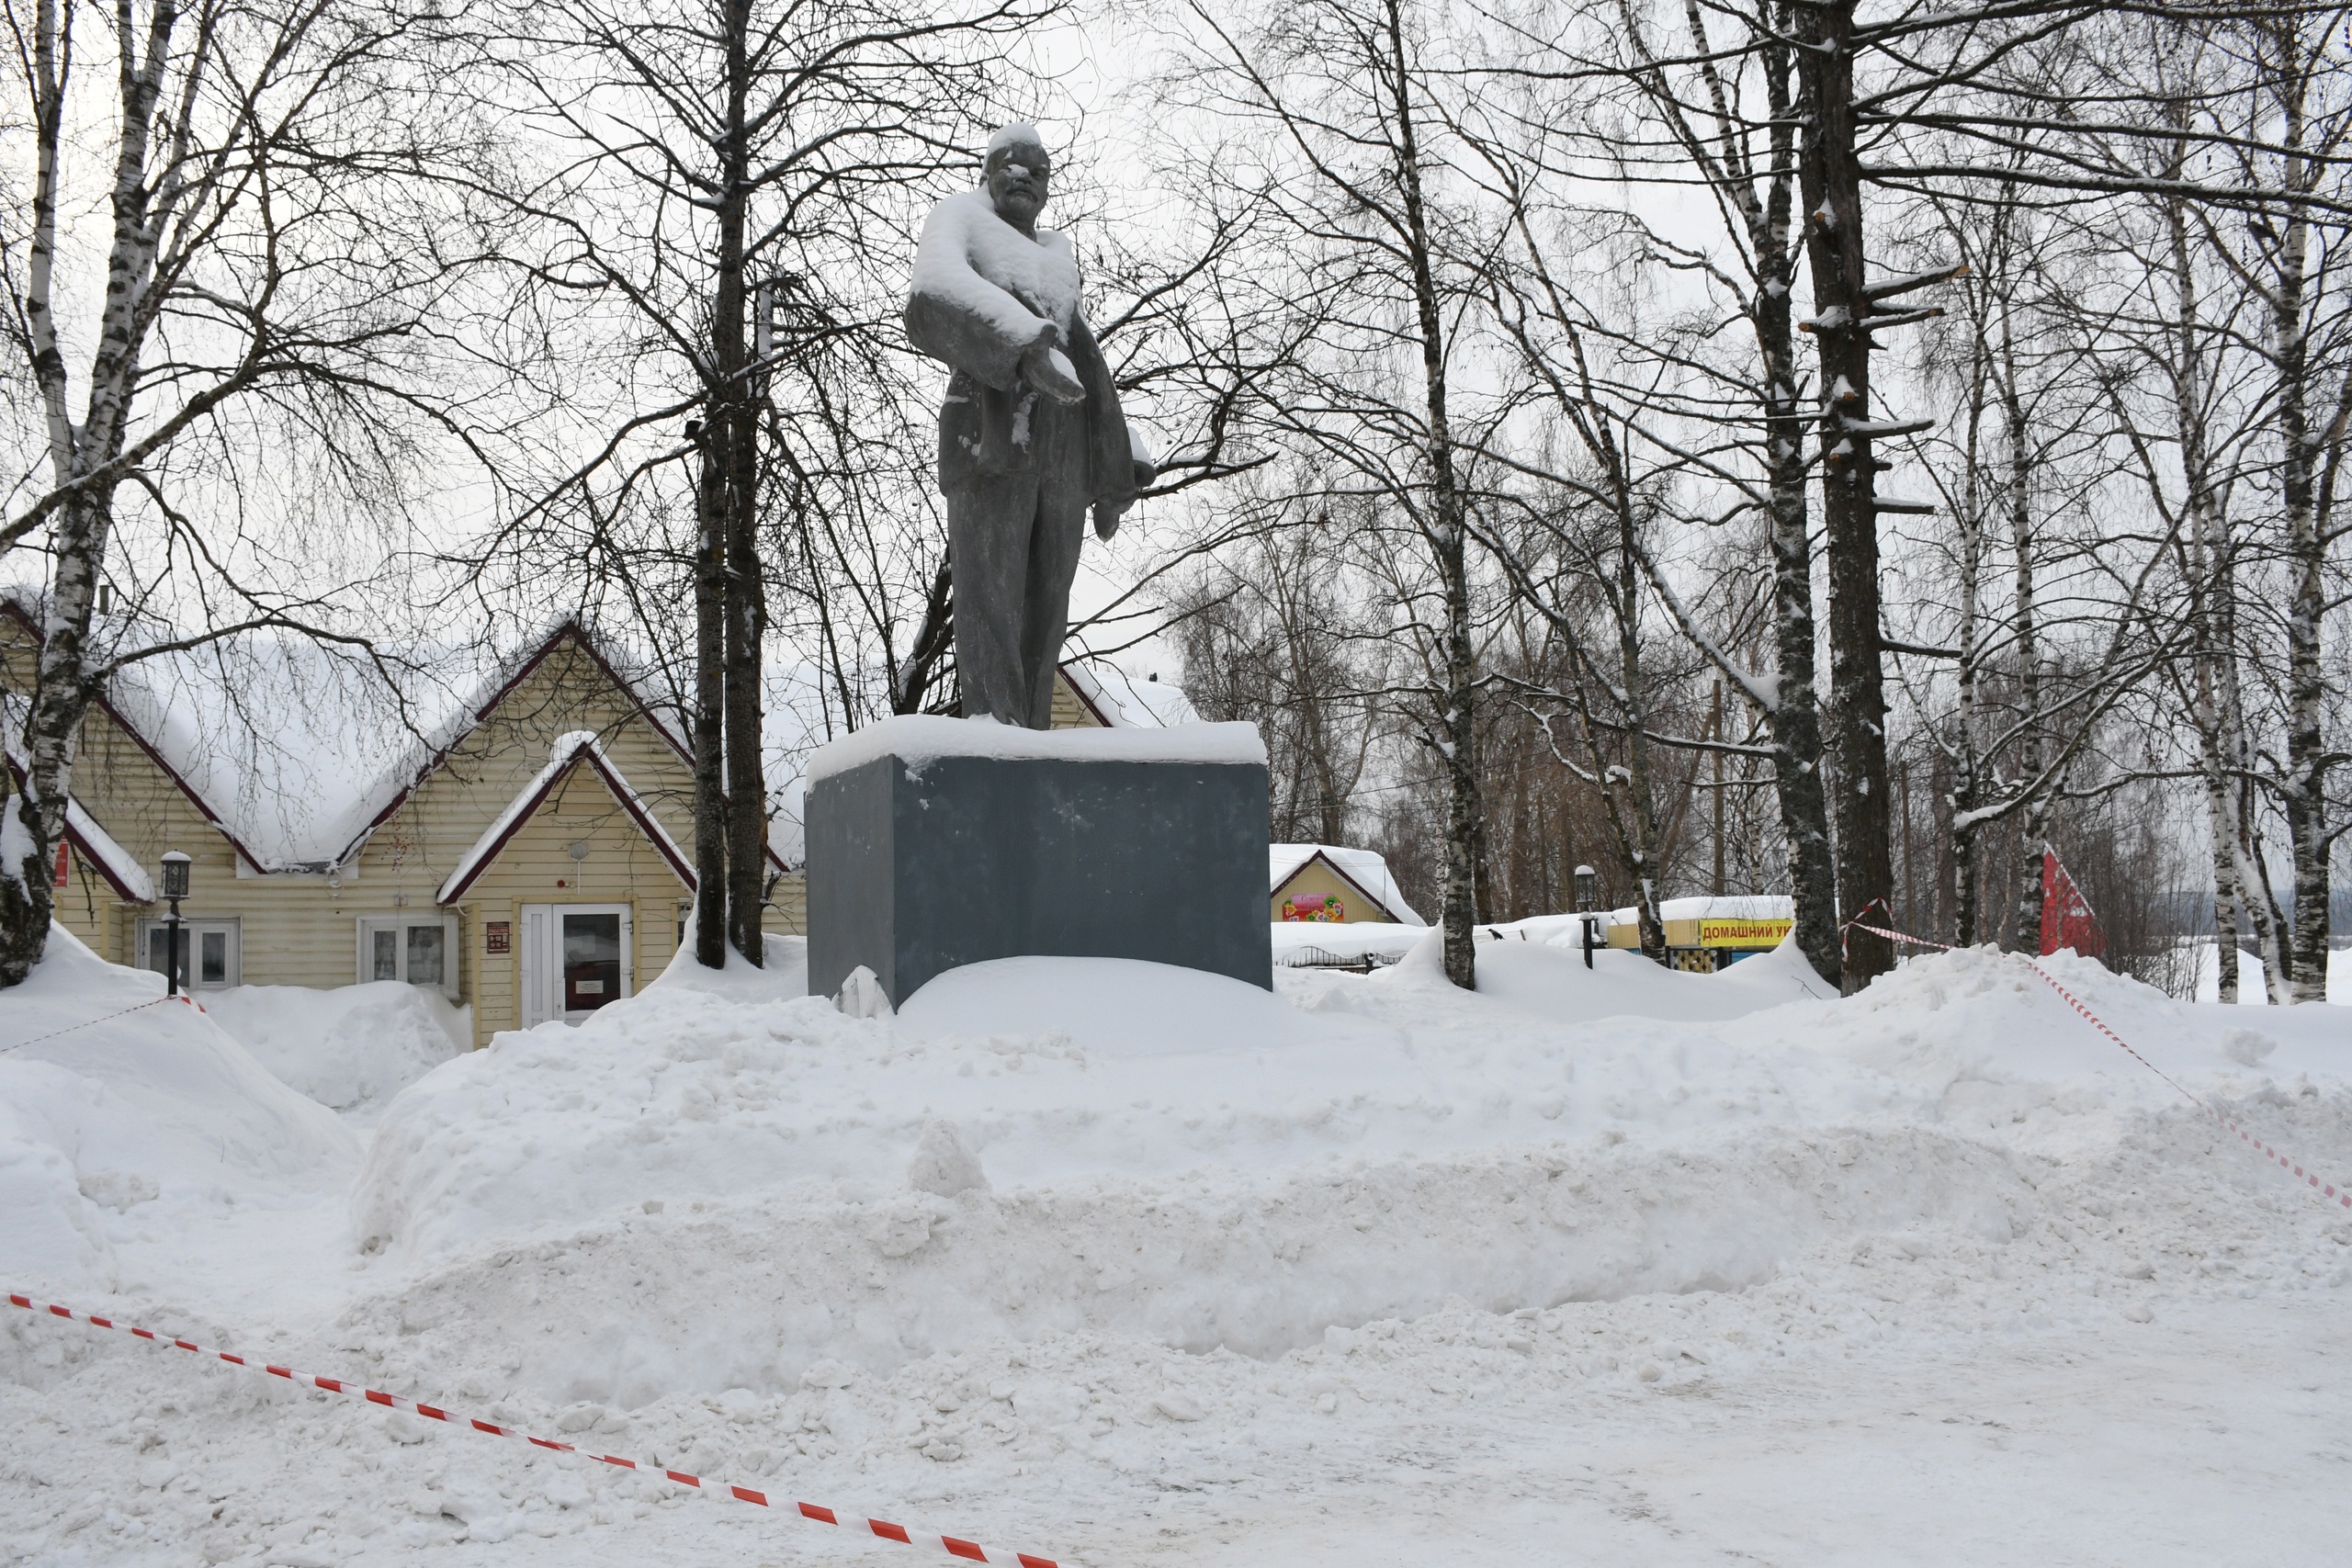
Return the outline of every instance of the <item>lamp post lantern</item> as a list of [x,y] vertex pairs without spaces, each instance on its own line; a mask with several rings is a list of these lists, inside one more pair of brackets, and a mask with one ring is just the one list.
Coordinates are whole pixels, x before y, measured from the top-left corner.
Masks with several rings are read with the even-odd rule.
[[169,905],[166,964],[167,996],[177,996],[180,990],[179,982],[182,968],[182,928],[180,903],[189,894],[191,857],[182,852],[171,851],[162,855],[163,893]]
[[1579,864],[1575,869],[1574,874],[1577,911],[1580,917],[1583,954],[1586,967],[1592,969],[1595,932],[1598,917],[1598,877],[1595,869],[1588,864]]

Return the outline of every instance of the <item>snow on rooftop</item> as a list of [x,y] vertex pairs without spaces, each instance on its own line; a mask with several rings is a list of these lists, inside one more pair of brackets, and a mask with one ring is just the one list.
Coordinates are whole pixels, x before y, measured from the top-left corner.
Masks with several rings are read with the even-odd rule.
[[[1658,916],[1662,921],[1702,919],[1771,920],[1794,919],[1792,897],[1782,895],[1733,895],[1687,897],[1661,900]],[[1638,909],[1629,906],[1607,912],[1610,924],[1637,923]]]
[[[255,634],[126,664],[108,689],[115,710],[233,835],[262,871],[321,866],[334,863],[397,787],[396,766],[415,746],[399,698],[374,666],[301,637]],[[421,679],[410,702],[407,721],[430,720],[454,705],[454,693]]]
[[1270,844],[1269,848],[1270,894],[1280,887],[1318,854],[1382,905],[1400,924],[1425,926],[1427,921],[1408,906],[1388,869],[1383,856],[1373,851],[1309,843]]
[[1070,660],[1060,667],[1064,677],[1114,727],[1161,728],[1200,722],[1199,716],[1182,688],[1152,679],[1138,680],[1107,660],[1093,659]]
[[896,756],[912,766],[942,758],[1087,761],[1158,761],[1204,764],[1266,765],[1265,749],[1255,726],[1244,723],[1183,725],[1170,728],[1092,728],[1039,731],[1001,724],[989,717],[960,719],[929,716],[899,716],[879,721],[820,749],[809,758],[806,776],[812,783],[884,757]]
[[70,834],[79,839],[90,855],[130,899],[143,902],[153,901],[156,894],[147,871],[93,818],[75,798],[69,796],[67,804],[67,824]]

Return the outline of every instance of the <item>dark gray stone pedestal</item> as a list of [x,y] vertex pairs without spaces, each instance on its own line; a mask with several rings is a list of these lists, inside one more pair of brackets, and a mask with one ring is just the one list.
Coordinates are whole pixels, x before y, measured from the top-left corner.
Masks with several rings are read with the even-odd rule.
[[813,780],[806,804],[809,994],[831,996],[857,965],[870,967],[896,1006],[936,975],[962,964],[1019,955],[1125,957],[1200,969],[1272,988],[1268,927],[1268,774],[1262,763],[944,756],[881,756]]

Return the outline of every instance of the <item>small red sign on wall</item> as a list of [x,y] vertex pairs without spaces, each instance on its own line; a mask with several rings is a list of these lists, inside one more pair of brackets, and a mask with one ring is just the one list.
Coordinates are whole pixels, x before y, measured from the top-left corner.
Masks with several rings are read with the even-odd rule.
[[70,844],[62,839],[58,846],[53,883],[55,888],[64,888],[69,886],[70,871]]
[[502,921],[485,922],[485,952],[491,954],[505,954],[511,952],[511,922]]

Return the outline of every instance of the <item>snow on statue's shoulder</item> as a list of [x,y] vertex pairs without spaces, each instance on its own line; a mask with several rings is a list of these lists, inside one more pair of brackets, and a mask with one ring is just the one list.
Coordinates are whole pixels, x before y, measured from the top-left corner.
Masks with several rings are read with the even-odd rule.
[[1256,726],[1246,723],[1204,723],[1161,728],[1087,728],[1039,731],[1005,725],[987,717],[962,719],[931,716],[900,716],[885,719],[819,749],[808,760],[807,776],[811,783],[885,757],[896,757],[912,767],[938,759],[954,757],[1016,761],[1152,761],[1201,764],[1265,765],[1267,753]]
[[1074,251],[1065,235],[1040,226],[1032,240],[998,215],[986,188],[959,192],[937,203],[924,223],[918,243],[910,289],[972,312],[1013,341],[1025,342],[1035,336],[1040,318],[1052,321],[1067,333],[1074,325],[1080,302],[1080,277]]

